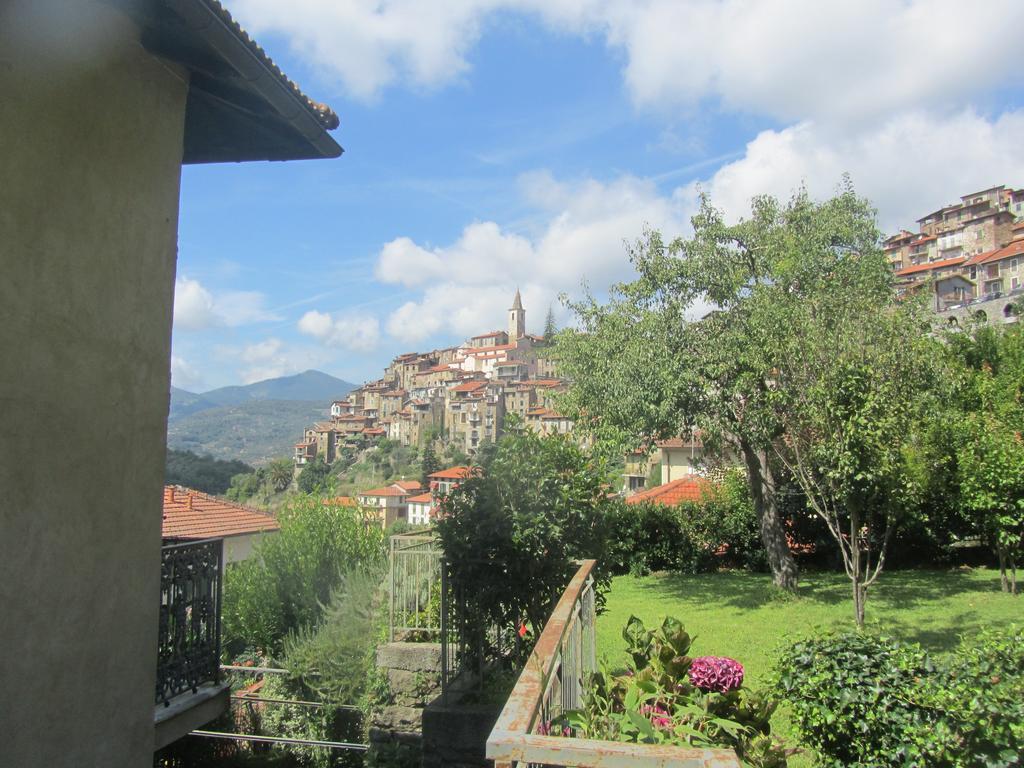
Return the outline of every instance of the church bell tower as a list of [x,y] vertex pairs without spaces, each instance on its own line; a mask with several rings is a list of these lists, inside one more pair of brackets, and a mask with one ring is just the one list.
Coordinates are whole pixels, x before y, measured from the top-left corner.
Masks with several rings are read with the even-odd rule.
[[525,311],[523,307],[519,290],[517,288],[512,306],[509,310],[508,330],[509,342],[515,344],[517,340],[525,335]]

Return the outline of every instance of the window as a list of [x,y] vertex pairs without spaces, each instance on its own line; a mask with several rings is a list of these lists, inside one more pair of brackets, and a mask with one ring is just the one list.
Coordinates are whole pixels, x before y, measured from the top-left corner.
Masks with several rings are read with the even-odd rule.
[[1015,258],[1010,260],[1009,267],[1010,272],[1018,272],[1018,259]]

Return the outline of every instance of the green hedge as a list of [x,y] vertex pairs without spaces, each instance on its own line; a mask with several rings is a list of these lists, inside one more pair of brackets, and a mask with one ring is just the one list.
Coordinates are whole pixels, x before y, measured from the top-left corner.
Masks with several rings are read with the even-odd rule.
[[793,645],[779,660],[778,685],[792,706],[794,722],[804,744],[819,752],[820,765],[836,768],[932,767],[939,768],[1009,768],[1022,765],[1024,749],[1024,630],[1014,629],[1002,633],[988,632],[964,641],[956,651],[934,659],[916,645],[900,643],[890,638],[854,633],[825,636]]

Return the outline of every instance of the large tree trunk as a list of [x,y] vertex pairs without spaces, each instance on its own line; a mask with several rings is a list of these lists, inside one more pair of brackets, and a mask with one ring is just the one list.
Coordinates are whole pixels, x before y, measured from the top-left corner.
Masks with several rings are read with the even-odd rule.
[[795,590],[798,583],[798,570],[789,548],[784,528],[778,514],[776,500],[774,476],[768,463],[767,452],[756,450],[746,441],[741,441],[740,446],[747,469],[752,501],[759,521],[761,537],[775,584],[787,590]]

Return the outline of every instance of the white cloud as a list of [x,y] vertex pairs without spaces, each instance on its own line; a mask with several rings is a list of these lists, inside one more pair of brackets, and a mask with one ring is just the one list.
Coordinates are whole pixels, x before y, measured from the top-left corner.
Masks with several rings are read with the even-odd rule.
[[375,317],[353,313],[345,313],[335,316],[315,310],[311,310],[303,315],[298,324],[299,331],[316,339],[328,346],[357,351],[368,352],[373,350],[378,346],[380,338],[379,321]]
[[[1024,147],[1019,140],[1024,133],[1024,110],[1012,111],[990,121],[969,109],[939,120],[920,112],[900,114],[852,137],[834,136],[824,127],[809,121],[781,130],[762,132],[747,145],[744,157],[720,168],[710,179],[699,184],[731,218],[748,213],[750,197],[763,192],[786,198],[803,182],[813,196],[821,198],[833,193],[843,173],[850,173],[857,192],[869,198],[878,210],[880,226],[887,231],[916,227],[915,220],[961,195],[999,183],[1020,184],[1024,179]],[[692,184],[680,196],[692,206],[698,184]]]
[[186,278],[178,278],[176,281],[174,299],[174,324],[176,329],[187,330],[200,330],[220,324],[220,319],[215,311],[213,297],[198,281]]
[[265,297],[262,293],[253,291],[230,291],[214,294],[196,280],[183,276],[176,279],[174,302],[174,326],[176,330],[198,331],[220,326],[234,327],[281,319],[265,307]]
[[[423,297],[400,306],[387,320],[387,332],[404,343],[416,343],[443,331],[459,338],[503,326],[516,287],[521,288],[530,330],[540,332],[549,305],[555,308],[560,319],[565,317],[556,298],[561,291],[576,292],[583,280],[600,289],[631,274],[623,242],[641,236],[645,225],[677,233],[685,225],[684,211],[673,197],[660,196],[654,182],[626,176],[607,183],[590,180],[560,182],[544,171],[523,176],[520,187],[526,200],[540,211],[544,224],[532,238],[506,231],[495,222],[476,222],[466,226],[458,240],[449,246],[426,248],[403,236],[386,244],[380,252],[376,273],[379,281],[424,288]],[[327,328],[327,321],[318,315],[309,320]]]
[[1024,26],[1024,5],[1017,0],[997,0],[969,5],[956,0],[791,0],[781,3],[764,0],[539,0],[379,0],[373,3],[354,0],[238,0],[233,7],[240,20],[256,32],[282,32],[297,55],[343,83],[356,97],[370,98],[395,81],[421,86],[441,86],[462,76],[469,68],[467,58],[490,15],[508,11],[526,13],[559,32],[599,37],[625,54],[624,82],[638,104],[665,106],[695,104],[710,97],[729,108],[791,120],[831,118],[868,121],[896,109],[947,106],[982,88],[994,89],[1016,77],[1017,30]]
[[[547,172],[530,173],[521,179],[522,196],[539,210],[545,222],[531,238],[508,232],[493,222],[473,222],[452,245],[426,248],[403,236],[383,246],[376,269],[379,281],[423,289],[422,295],[393,312],[386,323],[388,334],[405,343],[418,343],[440,332],[460,338],[504,324],[504,312],[517,285],[522,288],[531,331],[539,331],[548,307],[562,291],[574,292],[584,279],[598,291],[633,274],[622,243],[640,236],[646,224],[671,237],[686,233],[701,188],[731,221],[748,214],[751,197],[766,193],[786,199],[803,183],[816,199],[833,195],[844,173],[850,173],[858,193],[872,200],[880,212],[880,224],[886,231],[915,226],[915,220],[959,195],[997,183],[1019,184],[1024,178],[1024,111],[1009,112],[992,121],[968,109],[940,120],[922,113],[901,114],[853,137],[836,137],[825,127],[810,121],[776,131],[764,131],[748,143],[740,158],[719,168],[710,178],[661,194],[653,181],[625,175],[608,183],[591,180],[560,182]],[[310,322],[322,322],[327,334],[332,327],[330,318],[310,312]]]
[[172,384],[176,387],[189,390],[202,384],[203,378],[199,370],[185,359],[183,357],[172,355],[171,360],[171,378]]

